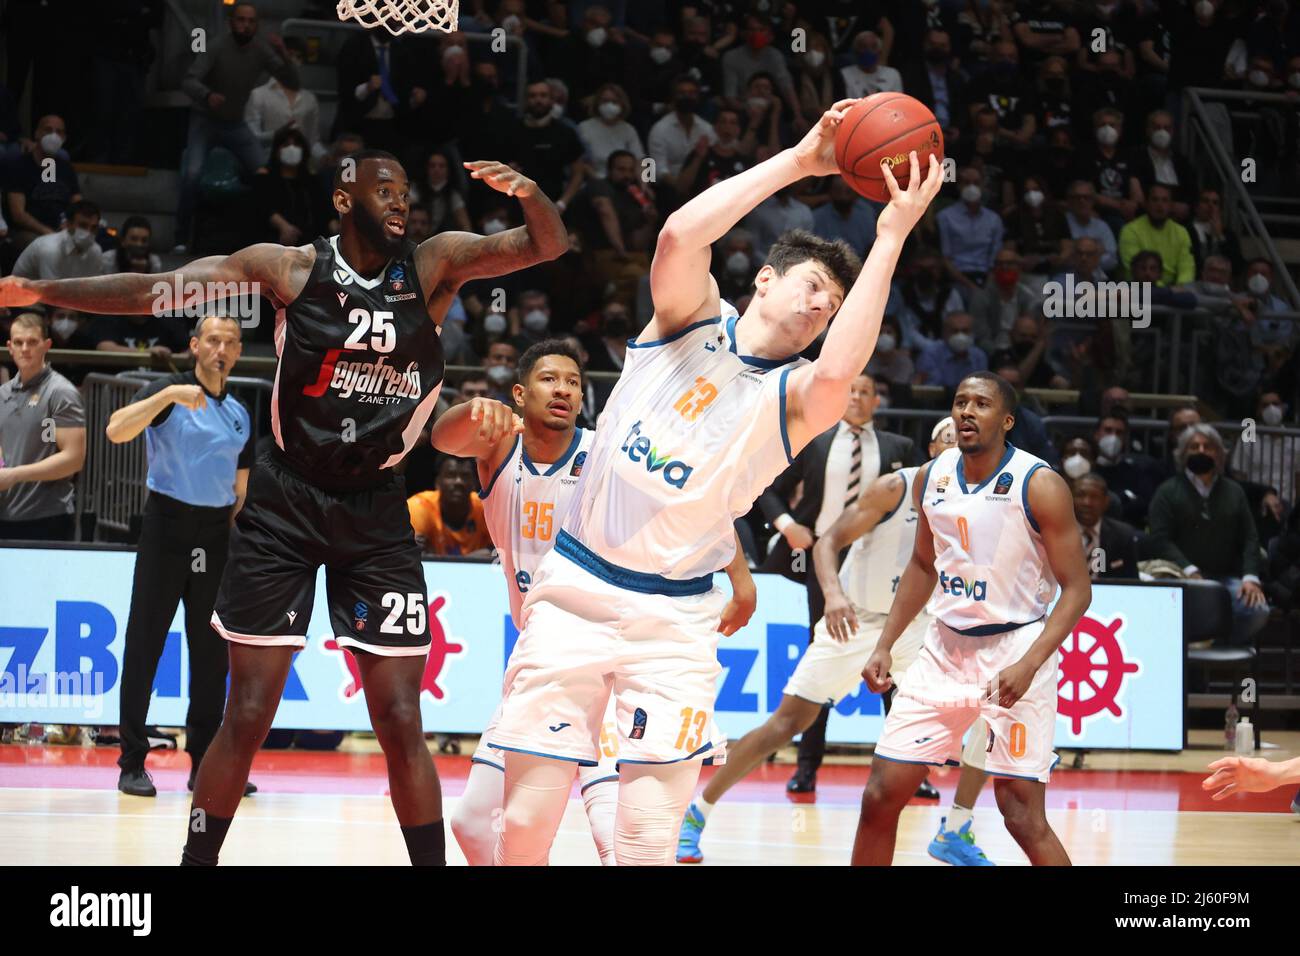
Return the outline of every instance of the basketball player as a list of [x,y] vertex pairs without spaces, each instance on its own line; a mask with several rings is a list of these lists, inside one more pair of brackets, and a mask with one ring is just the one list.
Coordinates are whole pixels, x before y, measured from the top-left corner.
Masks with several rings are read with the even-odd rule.
[[[584,393],[582,364],[574,346],[566,340],[548,339],[529,347],[519,360],[513,396],[523,434],[482,435],[483,410],[476,403],[498,403],[479,397],[444,414],[432,428],[431,442],[444,453],[476,457],[487,524],[502,563],[515,627],[519,627],[521,603],[542,556],[550,549],[576,498],[575,491],[596,432],[576,427]],[[496,724],[500,707],[487,726],[472,760],[466,788],[449,823],[470,866],[492,865],[504,786],[503,767],[499,753],[485,745]],[[580,790],[602,865],[614,864],[614,821],[617,802],[616,735],[612,713],[607,713],[601,729],[599,764],[578,769]],[[734,597],[723,614],[719,629],[725,636],[746,624],[756,605],[754,585],[740,549],[729,568]]]
[[[913,554],[902,577],[882,635],[862,674],[872,691],[883,692],[891,688],[892,649],[928,600],[933,615],[921,649],[888,713],[864,794],[852,860],[855,865],[886,865],[892,861],[899,814],[930,765],[945,765],[961,748],[961,737],[979,716],[987,722],[985,771],[995,777],[995,796],[1007,828],[1034,865],[1068,865],[1070,859],[1045,818],[1045,785],[1058,759],[1052,748],[1056,717],[1059,647],[1089,605],[1092,592],[1068,485],[1042,461],[1006,443],[1005,435],[1014,426],[1015,392],[1004,380],[988,372],[976,372],[959,382],[952,406],[958,444],[926,465],[912,492],[918,518]],[[1060,600],[1046,616],[1060,582]]]
[[[687,812],[681,828],[676,860],[680,863],[703,862],[698,841],[713,807],[727,791],[779,748],[812,725],[824,705],[838,701],[860,686],[862,671],[880,636],[899,578],[912,551],[917,516],[909,494],[919,467],[910,467],[877,478],[840,516],[815,545],[815,565],[826,602],[826,615],[814,624],[814,640],[786,684],[779,706],[766,722],[729,747],[727,765],[714,775]],[[900,639],[890,671],[898,682],[919,650],[929,617],[921,613]],[[934,426],[928,452],[931,458],[956,444],[955,428],[950,417]],[[973,843],[973,836],[959,846],[971,855],[972,865],[990,865]],[[841,569],[835,570],[843,549],[850,548]],[[968,770],[982,780],[978,766]]]
[[[526,225],[488,237],[448,231],[415,246],[404,237],[409,201],[408,176],[393,155],[368,149],[345,159],[335,177],[332,201],[342,225],[340,235],[298,247],[259,243],[228,256],[198,259],[172,275],[127,274],[60,281],[0,280],[0,305],[48,304],[85,311],[141,315],[155,309],[155,285],[182,282],[205,300],[252,287],[277,305],[275,341],[279,359],[271,408],[275,447],[258,458],[233,538],[212,622],[230,645],[231,681],[224,720],[199,770],[184,864],[214,865],[244,788],[253,756],[270,728],[295,651],[305,646],[318,567],[325,564],[331,627],[338,643],[356,653],[372,723],[387,760],[392,801],[413,864],[445,864],[440,788],[420,723],[420,683],[430,641],[425,584],[400,478],[393,470],[410,449],[430,415],[442,385],[444,362],[437,329],[462,282],[505,273],[559,256],[567,247],[567,234],[557,210],[532,181],[501,163],[468,162],[472,176],[521,201]],[[512,427],[511,412],[502,405],[486,427],[503,433]]]
[[[723,318],[718,286],[709,272],[711,246],[765,198],[807,176],[835,174],[834,139],[838,122],[854,101],[845,99],[829,110],[797,146],[709,188],[670,216],[661,230],[650,276],[655,315],[629,348],[621,377],[602,414],[574,508],[539,567],[522,605],[523,630],[512,655],[500,721],[487,743],[505,755],[505,805],[496,863],[532,865],[544,860],[565,807],[576,764],[596,763],[602,719],[611,693],[615,699],[620,778],[614,846],[618,865],[671,865],[678,829],[704,759],[715,745],[709,732],[718,673],[716,624],[724,607],[711,575],[733,561],[735,546],[732,524],[806,443],[843,417],[852,384],[874,349],[888,287],[903,241],[941,186],[937,159],[923,180],[914,152],[906,191],[886,172],[892,200],[879,217],[876,242],[862,271],[848,246],[796,231],[777,239],[755,279],[756,291],[744,315]],[[814,364],[798,358],[843,307]]]

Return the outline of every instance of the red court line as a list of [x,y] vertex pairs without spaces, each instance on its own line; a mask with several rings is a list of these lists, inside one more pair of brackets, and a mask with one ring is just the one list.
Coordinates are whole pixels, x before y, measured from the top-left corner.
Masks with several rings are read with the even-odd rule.
[[[1265,794],[1241,794],[1216,803],[1200,787],[1204,773],[1148,771],[1102,771],[1057,769],[1046,792],[1049,809],[1286,812],[1294,794],[1289,788]],[[381,754],[262,750],[255,758],[251,778],[265,793],[305,793],[347,795],[384,795],[388,787],[385,762]],[[114,748],[0,745],[0,787],[116,789],[118,749]],[[824,765],[819,774],[816,794],[788,795],[784,787],[794,769],[788,764],[764,764],[729,793],[727,799],[770,804],[808,803],[836,807],[857,807],[869,769],[860,765]],[[161,792],[183,792],[190,765],[187,753],[157,750],[149,755],[147,766]],[[468,755],[434,757],[445,795],[460,796],[470,767]],[[914,805],[950,805],[959,772],[934,770],[930,779],[941,792],[940,802],[913,800]],[[985,787],[978,806],[995,808],[992,787]],[[714,771],[705,767],[702,780]],[[1218,756],[1207,752],[1206,763]]]

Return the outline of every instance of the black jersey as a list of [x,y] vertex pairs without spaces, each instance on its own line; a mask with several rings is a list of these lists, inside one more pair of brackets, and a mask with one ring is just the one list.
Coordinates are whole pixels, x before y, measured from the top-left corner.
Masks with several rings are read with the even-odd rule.
[[436,325],[429,315],[415,269],[413,243],[375,279],[364,279],[340,256],[337,237],[315,239],[316,259],[306,285],[293,303],[276,313],[275,342],[279,359],[272,401],[272,431],[287,464],[304,477],[326,487],[353,488],[381,482],[383,470],[393,467],[410,451],[433,410],[444,377],[444,357]]

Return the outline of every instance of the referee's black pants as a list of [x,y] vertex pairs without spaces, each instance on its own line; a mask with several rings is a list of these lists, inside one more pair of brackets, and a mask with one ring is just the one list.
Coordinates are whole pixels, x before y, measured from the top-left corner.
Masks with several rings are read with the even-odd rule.
[[[802,733],[797,752],[797,768],[799,773],[806,775],[815,774],[823,762],[826,744],[825,739],[831,705],[825,705],[812,725]],[[809,645],[812,643],[816,623],[824,616],[824,596],[817,578],[812,549],[806,554],[808,563],[806,579],[809,620]]]
[[145,725],[157,667],[178,602],[184,601],[186,637],[189,655],[189,707],[186,720],[186,747],[196,771],[220,725],[224,708],[228,662],[227,644],[212,627],[210,622],[228,552],[231,509],[192,506],[152,491],[146,504],[137,553],[120,688],[120,736],[122,753],[117,764],[124,770],[142,769],[149,749]]

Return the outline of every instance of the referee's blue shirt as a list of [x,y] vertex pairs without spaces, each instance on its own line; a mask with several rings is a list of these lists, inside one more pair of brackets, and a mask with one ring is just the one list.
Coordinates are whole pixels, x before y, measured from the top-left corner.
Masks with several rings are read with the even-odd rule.
[[[239,401],[225,392],[216,396],[204,388],[208,403],[204,409],[192,410],[173,402],[157,415],[146,430],[148,465],[147,487],[152,491],[194,506],[227,507],[236,503],[235,478],[237,469],[251,468],[254,456],[249,413]],[[201,385],[193,370],[158,379],[141,388],[132,399],[133,403],[150,397],[172,385]]]

